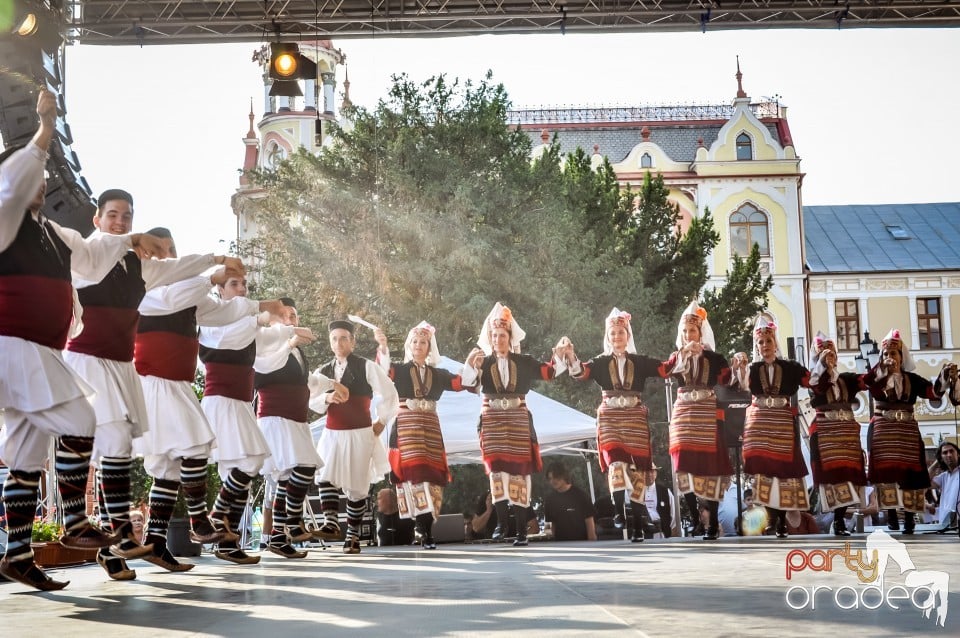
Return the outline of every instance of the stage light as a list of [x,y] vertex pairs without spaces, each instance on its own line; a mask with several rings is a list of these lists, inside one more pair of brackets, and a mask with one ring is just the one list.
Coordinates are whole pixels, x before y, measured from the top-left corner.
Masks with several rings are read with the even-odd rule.
[[269,95],[273,97],[279,96],[288,97],[299,97],[303,95],[298,82],[294,80],[278,80],[274,79],[270,87]]
[[275,80],[287,80],[299,78],[299,63],[300,55],[298,45],[290,43],[271,43],[271,52],[270,77]]
[[29,12],[19,22],[14,30],[14,34],[24,37],[28,37],[36,33],[38,29],[39,22],[35,13]]

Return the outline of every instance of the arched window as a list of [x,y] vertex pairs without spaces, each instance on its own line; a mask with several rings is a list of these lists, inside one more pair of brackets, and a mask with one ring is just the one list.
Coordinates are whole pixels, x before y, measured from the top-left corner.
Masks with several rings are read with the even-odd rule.
[[733,253],[744,257],[748,256],[753,245],[757,243],[761,257],[769,257],[768,230],[768,223],[766,215],[751,204],[746,203],[731,215],[730,220],[731,244]]
[[752,149],[752,141],[749,135],[742,133],[736,137],[736,157],[738,161],[745,160],[753,160]]
[[649,153],[645,153],[641,156],[640,163],[641,168],[653,168],[653,161],[651,156]]

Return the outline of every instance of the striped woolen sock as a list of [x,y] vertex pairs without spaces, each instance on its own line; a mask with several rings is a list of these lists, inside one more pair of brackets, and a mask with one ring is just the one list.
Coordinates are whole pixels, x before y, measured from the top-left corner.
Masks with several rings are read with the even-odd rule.
[[[253,478],[237,468],[233,468],[223,482],[213,507],[211,515],[215,518],[229,517],[236,503],[240,503],[240,512],[245,504],[250,485]],[[233,524],[231,519],[231,529]]]
[[64,531],[68,533],[76,531],[86,525],[86,488],[93,443],[93,437],[83,437],[63,436],[58,439],[55,460],[58,485],[61,497],[64,520]]
[[359,500],[348,500],[346,509],[347,519],[347,527],[346,538],[355,540],[359,539],[361,522],[367,506],[367,499]]
[[287,542],[286,538],[285,527],[287,523],[287,514],[286,505],[288,480],[280,480],[278,484],[273,503],[272,528],[270,531],[271,541],[271,545],[282,545]]
[[41,473],[11,470],[4,483],[2,497],[6,515],[7,541],[5,559],[11,562],[33,559],[31,543],[33,525],[39,498],[39,482]]
[[99,521],[101,528],[108,532],[113,532],[112,524],[106,508],[102,486],[101,470],[97,469],[95,475],[95,486],[97,502],[97,509]]
[[287,526],[296,527],[302,523],[304,501],[317,469],[312,466],[297,466],[293,470],[287,486],[286,505]]
[[319,490],[321,505],[325,523],[331,522],[337,525],[338,521],[339,506],[340,500],[339,493],[339,489],[329,482],[322,482],[318,484]]
[[181,464],[181,485],[192,527],[207,523],[207,505],[206,501],[207,493],[207,458],[183,458]]
[[148,534],[157,537],[166,538],[170,520],[176,503],[179,486],[179,482],[170,480],[154,479],[149,496],[149,517],[147,525]]
[[[247,477],[248,480],[245,487],[240,491],[234,494],[234,499],[230,505],[230,510],[226,515],[229,527],[235,533],[240,534],[240,528],[249,496],[250,482],[250,477],[235,468],[228,479],[229,480],[233,478],[233,472],[238,472],[242,475]],[[240,548],[239,541],[221,541],[218,548],[222,550],[236,549]],[[215,508],[214,515],[220,516]]]
[[129,523],[130,499],[130,474],[132,459],[119,457],[102,457],[100,464],[100,485],[103,492],[103,506],[110,518],[113,530],[117,531],[124,525]]

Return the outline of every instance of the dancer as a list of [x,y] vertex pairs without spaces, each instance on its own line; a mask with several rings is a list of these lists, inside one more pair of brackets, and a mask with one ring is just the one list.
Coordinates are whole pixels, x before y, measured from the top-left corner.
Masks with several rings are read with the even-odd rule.
[[283,309],[280,317],[270,329],[261,332],[275,334],[270,340],[258,339],[254,384],[257,391],[257,409],[258,423],[271,451],[271,457],[266,460],[262,472],[276,487],[272,502],[271,528],[267,545],[268,550],[286,558],[303,558],[307,553],[295,549],[292,544],[314,538],[303,522],[304,499],[322,462],[316,451],[309,426],[310,378],[308,361],[301,347],[314,341],[315,337],[309,328],[299,327],[299,318],[293,298],[281,298]]
[[[722,421],[719,417],[715,386],[732,383],[731,369],[725,357],[715,352],[714,336],[705,310],[693,300],[683,312],[678,324],[675,351],[659,370],[661,377],[676,379],[679,386],[672,412],[669,430],[669,450],[678,482],[677,489],[683,494],[691,515],[696,519],[699,510],[697,498],[704,500],[710,520],[704,530],[704,540],[717,540],[720,532],[718,509],[724,493],[725,482],[733,472],[726,446]],[[744,356],[736,359],[743,366],[747,360]]]
[[[346,398],[336,390],[311,398],[311,408],[327,416],[326,425],[316,448],[324,464],[317,476],[324,521],[318,533],[323,538],[339,538],[340,529],[337,517],[339,509],[339,489],[347,497],[347,528],[343,551],[347,554],[360,553],[360,523],[368,505],[367,499],[371,483],[379,481],[391,469],[380,435],[388,423],[397,416],[399,405],[397,391],[386,373],[374,362],[354,354],[355,339],[353,322],[338,320],[329,323],[329,341],[334,358],[319,369],[320,375],[344,385],[349,394]],[[370,407],[374,396],[380,396],[376,418],[371,417]]]
[[[606,318],[602,354],[582,365],[576,360],[568,371],[577,380],[593,379],[602,389],[602,399],[597,411],[597,445],[600,470],[607,474],[609,487],[615,506],[614,524],[621,529],[625,522],[625,500],[631,495],[643,496],[645,492],[641,474],[637,475],[638,485],[631,480],[630,465],[643,469],[652,467],[652,459],[647,407],[643,404],[642,394],[647,377],[658,377],[661,361],[637,354],[630,322],[631,314],[614,308]],[[644,536],[642,520],[650,515],[642,501],[632,502],[633,522],[632,542],[642,542]]]
[[780,358],[777,340],[777,326],[760,316],[753,333],[755,361],[749,367],[748,387],[754,398],[746,413],[743,440],[744,472],[755,475],[756,501],[767,507],[778,538],[787,538],[786,510],[809,510],[808,496],[804,479],[808,471],[800,450],[799,434],[795,420],[796,412],[790,401],[800,387],[809,387],[810,374],[801,363]]
[[377,361],[388,373],[399,395],[400,406],[389,437],[390,480],[396,487],[400,518],[413,518],[421,537],[421,544],[424,549],[437,549],[432,534],[432,526],[441,511],[443,488],[451,481],[436,404],[445,390],[459,391],[463,389],[460,376],[438,367],[440,358],[433,326],[422,322],[409,331],[404,346],[404,359],[402,364],[390,364],[387,336],[380,330],[374,331],[378,344]]
[[85,240],[74,230],[62,228],[42,215],[45,191],[44,167],[46,152],[55,130],[56,96],[43,89],[37,98],[38,130],[26,147],[9,147],[0,154],[0,380],[0,405],[5,423],[0,438],[0,455],[11,469],[2,488],[8,535],[6,551],[0,563],[0,575],[43,591],[63,589],[69,582],[53,580],[34,562],[30,539],[39,499],[39,483],[52,439],[56,442],[55,463],[65,532],[59,542],[67,547],[87,549],[113,545],[120,536],[102,531],[90,525],[85,513],[85,491],[96,423],[88,398],[93,392],[64,362],[62,352],[69,335],[79,330],[79,309],[71,285],[71,275],[100,280],[131,247],[148,256],[161,248],[157,239],[136,234],[120,236],[98,235]]
[[914,373],[915,364],[897,329],[892,329],[881,342],[881,358],[877,365],[867,373],[864,382],[875,401],[875,407],[868,430],[867,441],[869,460],[868,479],[877,491],[879,508],[887,510],[891,529],[898,529],[897,508],[904,508],[904,534],[914,534],[915,514],[924,512],[925,492],[932,484],[926,467],[925,450],[913,408],[919,399],[939,402],[945,391],[950,390],[951,401],[957,396],[957,366],[951,363],[946,363],[934,383]]
[[[142,386],[150,427],[143,436],[134,440],[134,452],[143,456],[145,472],[154,479],[150,492],[147,545],[153,545],[156,550],[152,562],[172,571],[188,570],[194,566],[177,561],[165,548],[168,529],[178,491],[182,488],[192,526],[191,537],[194,542],[203,543],[237,539],[236,535],[221,521],[207,521],[207,465],[214,442],[214,434],[201,408],[193,387],[199,349],[198,326],[223,326],[260,313],[277,314],[283,306],[278,300],[257,302],[240,297],[225,302],[209,294],[213,285],[222,286],[232,276],[222,267],[209,276],[200,276],[148,291],[139,306],[140,318],[135,342],[134,361]],[[147,233],[163,240],[167,251],[158,258],[177,257],[176,248],[168,229],[154,228]],[[133,570],[119,570],[116,561],[100,561],[112,579],[122,580],[136,578]],[[207,530],[205,535],[196,530]]]
[[847,508],[865,502],[863,493],[866,483],[864,456],[860,441],[860,425],[854,418],[852,407],[859,391],[866,389],[861,376],[851,372],[838,372],[835,342],[822,333],[818,333],[814,340],[814,348],[811,357],[811,406],[816,409],[816,415],[810,429],[810,460],[814,483],[818,487],[821,506],[834,512],[833,533],[837,536],[849,536],[844,520]]
[[[97,392],[92,402],[98,420],[92,463],[98,470],[98,496],[102,526],[120,533],[122,541],[108,550],[101,550],[101,562],[111,562],[110,555],[123,559],[142,557],[153,553],[156,559],[165,551],[134,537],[129,520],[130,502],[130,474],[132,462],[132,440],[142,435],[149,428],[141,385],[133,361],[135,335],[139,318],[137,309],[147,290],[195,276],[216,265],[225,265],[230,270],[243,273],[242,263],[236,258],[211,255],[192,255],[176,259],[141,259],[137,253],[130,251],[118,261],[106,276],[97,281],[73,278],[83,310],[84,330],[67,342],[64,360]],[[130,232],[134,213],[132,195],[120,189],[110,189],[101,194],[93,222],[99,234],[121,235]],[[197,518],[199,535],[209,540],[217,537],[207,518]]]
[[[497,515],[497,526],[493,534],[493,540],[503,540],[509,527],[508,518],[512,507],[517,521],[517,536],[513,546],[528,545],[526,528],[531,500],[531,474],[542,471],[542,462],[531,413],[527,410],[525,398],[535,380],[551,380],[556,377],[555,361],[545,363],[518,351],[526,333],[518,325],[509,308],[497,302],[484,322],[478,341],[479,347],[471,352],[462,371],[462,384],[466,387],[478,387],[483,396],[479,430],[482,458],[489,477],[492,496]],[[564,367],[575,358],[572,345],[564,338],[554,353]]]
[[[201,327],[199,333],[199,356],[205,367],[204,394],[200,404],[217,440],[211,459],[217,463],[222,486],[211,512],[215,525],[226,519],[229,531],[238,531],[249,496],[251,482],[271,453],[253,412],[254,366],[258,345],[257,340],[263,317],[246,317],[226,326],[216,327]],[[237,540],[221,540],[215,553],[216,558],[238,564],[257,564],[261,557],[248,555],[240,546]],[[224,284],[216,286],[220,297],[224,301],[247,296],[247,280],[243,277],[230,277]],[[169,499],[171,491],[156,494],[158,498]]]

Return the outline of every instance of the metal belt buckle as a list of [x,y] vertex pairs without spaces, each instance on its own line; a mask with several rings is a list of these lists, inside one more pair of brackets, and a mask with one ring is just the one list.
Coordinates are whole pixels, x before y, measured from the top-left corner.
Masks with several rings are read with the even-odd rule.
[[510,399],[506,398],[500,398],[494,400],[494,404],[495,408],[501,410],[505,410],[509,409],[510,405]]
[[772,408],[776,407],[773,397],[768,396],[764,398],[762,406],[768,408]]

